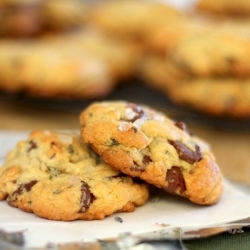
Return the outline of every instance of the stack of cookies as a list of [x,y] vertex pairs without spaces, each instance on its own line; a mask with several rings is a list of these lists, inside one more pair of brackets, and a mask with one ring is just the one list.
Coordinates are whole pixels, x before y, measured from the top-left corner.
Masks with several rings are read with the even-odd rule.
[[[168,6],[162,8],[152,7],[147,11],[147,7],[141,8],[140,3],[133,5],[128,2],[120,1],[115,3],[110,2],[101,6],[90,15],[91,22],[105,33],[122,40],[137,41],[144,49],[138,65],[136,74],[145,84],[162,92],[174,103],[189,107],[200,112],[210,114],[215,116],[246,117],[250,115],[249,75],[250,71],[249,53],[250,51],[249,34],[250,21],[246,19],[240,19],[230,18],[224,19],[205,14],[198,7],[203,4],[197,5],[196,13],[179,12]],[[130,17],[129,21],[125,21],[128,15]],[[168,15],[164,13],[168,7]]]
[[0,5],[1,22],[0,33],[0,89],[10,93],[22,92],[37,97],[91,99],[105,96],[111,92],[119,80],[125,79],[133,74],[138,55],[138,47],[133,44],[112,39],[87,23],[89,13],[94,6],[82,0],[65,0],[61,1],[53,0],[39,0],[27,1],[5,0]]
[[201,0],[197,4],[195,12],[177,10],[172,6],[156,1],[137,1],[129,0],[96,2],[90,3],[80,0],[65,0],[61,1],[53,0],[38,0],[28,1],[4,0],[0,5],[0,11],[3,20],[0,29],[0,89],[11,93],[20,92],[38,97],[63,98],[74,98],[88,100],[106,97],[120,83],[128,82],[132,78],[139,78],[146,85],[165,93],[166,97],[176,104],[189,107],[197,111],[216,116],[245,118],[250,116],[250,39],[250,21],[247,17],[248,4],[243,1],[232,4],[228,1]]
[[165,92],[172,102],[184,106],[189,107],[200,112],[216,116],[227,117],[249,117],[250,113],[250,60],[249,62],[250,48],[249,31],[250,23],[250,19],[220,18],[209,15],[205,15],[198,10],[183,23],[170,27],[166,25],[161,27],[155,32],[155,36],[148,40],[152,49],[150,54],[145,56],[139,70],[142,78],[148,85]]
[[137,75],[137,68],[142,56],[147,49],[145,42],[149,35],[160,23],[181,22],[183,14],[171,7],[162,3],[138,1],[110,1],[91,4],[82,0],[44,1],[39,0],[27,1],[6,0],[0,5],[0,9],[3,19],[0,29],[0,67],[1,71],[0,78],[0,89],[12,93],[20,92],[37,97],[91,99],[105,97],[114,89],[117,84]]
[[49,131],[33,131],[26,140],[18,142],[15,148],[9,152],[0,170],[0,200],[7,199],[8,204],[24,211],[34,213],[38,216],[46,219],[67,221],[74,220],[89,220],[102,219],[116,212],[133,212],[135,207],[145,205],[150,194],[149,190],[150,186],[165,190],[169,194],[178,195],[194,203],[202,205],[213,205],[219,201],[223,188],[222,174],[208,145],[201,139],[189,133],[184,123],[175,121],[150,107],[124,101],[113,101],[111,102],[98,102],[91,104],[80,114],[81,133],[65,133]]

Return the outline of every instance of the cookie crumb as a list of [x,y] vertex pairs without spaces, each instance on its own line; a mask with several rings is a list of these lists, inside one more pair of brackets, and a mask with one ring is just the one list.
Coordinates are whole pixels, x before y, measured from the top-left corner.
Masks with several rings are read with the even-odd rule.
[[161,223],[157,223],[156,221],[156,225],[158,225],[163,227],[167,227],[171,224]]
[[120,217],[117,216],[113,218],[115,219],[115,220],[120,223],[123,223],[123,219]]

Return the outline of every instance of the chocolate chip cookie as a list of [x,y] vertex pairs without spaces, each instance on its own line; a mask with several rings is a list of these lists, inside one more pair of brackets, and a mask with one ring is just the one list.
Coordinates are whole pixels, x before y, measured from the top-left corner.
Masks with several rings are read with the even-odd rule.
[[94,103],[85,109],[80,115],[81,133],[83,140],[87,143],[109,164],[113,167],[133,177],[139,177],[147,182],[165,190],[170,193],[182,196],[187,198],[194,203],[203,204],[213,204],[219,201],[223,188],[222,175],[213,155],[210,150],[208,145],[199,138],[189,134],[184,123],[174,121],[163,114],[149,107],[123,101],[112,101],[110,102],[98,102]]
[[177,67],[189,73],[194,76],[199,76],[204,77],[214,75],[225,76],[230,75],[240,77],[249,77],[250,73],[250,63],[249,59],[250,51],[250,43],[247,39],[229,34],[203,29],[199,30],[196,30],[181,39],[172,50],[169,57]]
[[168,59],[157,56],[146,56],[140,66],[139,74],[144,83],[166,95],[169,100],[180,107],[189,108],[194,111],[218,117],[244,118],[250,116],[250,97],[249,93],[250,85],[249,77],[245,79],[240,77],[227,76],[223,77],[216,76],[204,77],[197,77],[191,76],[186,72],[179,69]]
[[47,219],[68,221],[73,220],[90,220],[101,219],[116,212],[129,212],[134,211],[135,207],[142,205],[148,200],[148,192],[147,185],[114,169],[102,161],[87,145],[83,143],[79,135],[68,133],[61,133],[49,131],[35,131],[30,134],[29,139],[18,142],[17,146],[9,152],[3,165],[0,169],[0,200],[6,199],[10,205],[21,209],[27,212],[32,212],[39,216]]

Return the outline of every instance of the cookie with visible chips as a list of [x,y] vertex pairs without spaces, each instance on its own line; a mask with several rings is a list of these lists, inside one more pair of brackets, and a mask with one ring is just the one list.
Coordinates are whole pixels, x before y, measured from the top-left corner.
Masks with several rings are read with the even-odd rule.
[[114,101],[112,102],[97,102],[92,104],[83,111],[80,116],[81,132],[82,137],[85,142],[91,145],[96,152],[103,157],[104,161],[113,167],[133,177],[139,177],[145,181],[165,190],[170,193],[179,195],[187,198],[194,203],[203,204],[213,204],[219,201],[223,188],[223,184],[222,175],[213,155],[208,146],[205,142],[198,138],[189,134],[182,122],[175,122],[161,113],[148,107],[124,101]]
[[28,212],[32,212],[39,216],[47,219],[68,221],[73,220],[90,220],[101,219],[116,212],[130,212],[134,211],[136,206],[144,205],[148,198],[148,192],[147,185],[134,179],[107,165],[82,141],[80,136],[73,133],[63,133],[48,131],[33,131],[29,136],[27,140],[20,141],[14,149],[9,152],[3,165],[0,169],[0,200],[6,199],[10,205],[21,209]]

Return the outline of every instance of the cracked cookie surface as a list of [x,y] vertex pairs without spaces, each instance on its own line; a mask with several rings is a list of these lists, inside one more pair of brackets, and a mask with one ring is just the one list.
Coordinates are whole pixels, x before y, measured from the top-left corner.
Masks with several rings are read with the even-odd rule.
[[136,206],[144,205],[148,198],[148,193],[147,184],[139,183],[134,179],[111,167],[102,161],[81,139],[79,135],[66,133],[61,133],[49,131],[33,131],[27,140],[20,141],[14,149],[8,153],[6,160],[0,170],[0,200],[6,199],[10,205],[21,209],[27,212],[32,212],[41,217],[53,220],[88,220],[101,219],[116,212],[133,212]]
[[109,102],[98,102],[94,103],[85,109],[80,115],[81,133],[83,140],[87,143],[109,164],[113,167],[133,177],[138,177],[147,182],[165,190],[170,193],[179,195],[187,198],[194,203],[203,204],[213,204],[219,201],[223,188],[223,184],[221,172],[209,147],[205,142],[198,138],[189,134],[184,123],[180,122],[176,122],[157,111],[145,106],[123,101],[113,101]]

